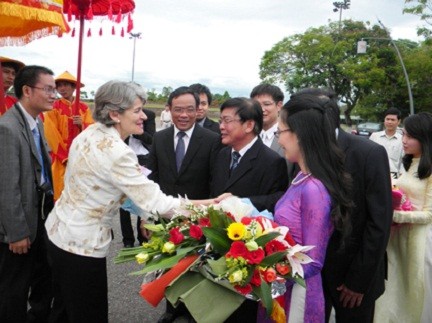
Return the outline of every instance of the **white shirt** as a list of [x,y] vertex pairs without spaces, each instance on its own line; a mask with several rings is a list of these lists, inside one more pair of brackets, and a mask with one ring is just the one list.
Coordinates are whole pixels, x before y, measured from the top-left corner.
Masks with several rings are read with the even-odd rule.
[[[241,159],[244,155],[253,145],[258,139],[257,135],[253,140],[237,152],[240,154],[240,159],[239,157],[238,163],[240,163]],[[231,153],[235,151],[236,150],[232,149]]]
[[273,126],[266,131],[263,129],[260,134],[260,136],[263,142],[267,147],[271,147],[274,137],[274,132],[278,131],[277,130],[277,124],[276,122]]
[[163,194],[157,184],[150,180],[142,173],[135,154],[124,142],[115,128],[96,123],[89,127],[74,139],[70,149],[68,163],[65,176],[65,186],[60,198],[56,203],[53,210],[49,215],[45,225],[49,239],[58,247],[68,252],[80,255],[101,258],[106,257],[111,239],[111,231],[113,218],[118,219],[118,209],[127,196],[141,209],[153,213],[167,214],[180,205],[180,200]]
[[[185,146],[185,152],[186,154],[187,150],[195,125],[195,123],[189,130],[183,131],[186,135],[183,138],[183,139]],[[181,130],[174,126],[174,149],[176,149],[178,141],[178,137],[177,135]]]
[[373,132],[369,139],[385,147],[388,155],[390,168],[390,172],[399,174],[403,172],[402,167],[403,169],[402,162],[402,158],[404,154],[402,140],[402,135],[396,131],[394,135],[390,137],[386,135],[385,131],[378,132]]

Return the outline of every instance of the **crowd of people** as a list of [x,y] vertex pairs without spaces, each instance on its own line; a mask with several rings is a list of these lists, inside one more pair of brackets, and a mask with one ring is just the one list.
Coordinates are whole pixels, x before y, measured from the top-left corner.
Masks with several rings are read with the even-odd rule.
[[[288,282],[283,304],[289,322],[329,322],[333,310],[336,322],[432,322],[432,114],[424,112],[407,117],[400,129],[401,115],[398,109],[390,108],[384,115],[385,130],[368,139],[346,133],[340,126],[340,113],[335,92],[326,89],[306,88],[292,94],[284,105],[284,93],[275,85],[263,83],[252,89],[249,98],[229,98],[219,107],[219,123],[209,117],[212,95],[208,87],[198,83],[177,88],[170,94],[156,131],[156,113],[144,108],[147,98],[144,88],[133,82],[109,81],[98,88],[92,109],[83,103],[77,106],[73,95],[76,87],[84,87],[67,71],[56,77],[50,69],[42,66],[26,66],[18,60],[0,57],[5,93],[13,85],[15,95],[5,95],[5,106],[0,109],[0,322],[108,322],[106,255],[112,238],[112,223],[120,215],[124,247],[133,247],[135,242],[130,213],[120,208],[126,197],[144,211],[137,219],[137,238],[139,245],[148,239],[148,233],[140,223],[154,221],[156,213],[166,217],[187,200],[198,205],[210,205],[232,195],[248,199],[260,211],[267,210],[273,213],[275,222],[288,227],[296,243],[316,246],[307,254],[315,261],[304,266],[306,289],[292,281]],[[225,322],[272,322],[259,303],[247,299]],[[157,322],[170,323],[181,317],[194,322],[186,307],[167,303],[165,312]],[[392,189],[396,185],[411,203],[410,209],[401,209],[392,198]]]

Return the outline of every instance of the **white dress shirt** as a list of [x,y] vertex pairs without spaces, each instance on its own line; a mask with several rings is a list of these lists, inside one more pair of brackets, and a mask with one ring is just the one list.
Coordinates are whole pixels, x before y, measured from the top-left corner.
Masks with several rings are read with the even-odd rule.
[[260,136],[263,142],[266,146],[270,148],[272,144],[274,137],[274,132],[278,131],[277,130],[277,124],[276,122],[273,126],[266,131],[263,129],[260,134]]
[[152,213],[169,214],[172,209],[180,206],[180,200],[163,194],[158,185],[149,179],[142,173],[135,154],[131,148],[124,143],[116,129],[96,122],[74,139],[70,149],[68,163],[65,176],[65,187],[53,210],[49,215],[45,225],[49,239],[58,247],[68,252],[80,255],[101,258],[106,257],[111,239],[112,220],[118,218],[118,209],[127,196],[141,209]]
[[[183,138],[183,139],[185,146],[185,154],[186,154],[189,143],[195,126],[195,123],[191,128],[185,131],[182,131],[186,134]],[[174,126],[174,151],[177,146],[178,141],[178,137],[177,135],[181,130]]]
[[397,130],[393,136],[387,136],[384,130],[379,132],[373,132],[369,139],[385,147],[388,155],[390,168],[390,172],[393,173],[399,174],[403,172],[402,162],[402,158],[404,154],[402,140],[402,136]]

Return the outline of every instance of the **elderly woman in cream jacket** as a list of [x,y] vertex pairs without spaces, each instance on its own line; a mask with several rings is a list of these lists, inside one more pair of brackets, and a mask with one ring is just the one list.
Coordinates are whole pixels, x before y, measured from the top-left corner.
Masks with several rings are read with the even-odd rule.
[[169,216],[172,210],[180,205],[180,200],[162,193],[158,185],[150,180],[142,173],[135,153],[123,142],[130,134],[143,134],[143,121],[147,119],[142,109],[146,99],[146,94],[142,87],[132,82],[110,81],[99,88],[96,94],[93,117],[96,122],[75,138],[70,150],[65,179],[65,188],[45,224],[49,241],[48,246],[48,253],[52,261],[54,284],[54,312],[57,317],[66,318],[70,322],[108,322],[108,316],[106,257],[111,239],[111,230],[113,218],[117,218],[120,205],[127,196],[142,210]]

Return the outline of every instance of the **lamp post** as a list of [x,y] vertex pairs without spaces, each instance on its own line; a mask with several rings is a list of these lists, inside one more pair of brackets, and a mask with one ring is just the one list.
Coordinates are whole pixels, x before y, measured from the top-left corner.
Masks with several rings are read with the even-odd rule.
[[[410,111],[410,115],[414,115],[414,104],[409,77],[402,57],[400,52],[396,44],[389,34],[389,38],[363,37],[357,44],[357,53],[360,54],[366,53],[367,45],[366,39],[378,40],[385,41],[390,41],[394,48],[400,61],[403,71],[407,85],[409,99]],[[383,24],[379,21],[378,21],[383,28],[383,29],[387,31],[387,30]]]
[[333,2],[333,6],[334,6],[333,12],[338,12],[339,10],[339,36],[340,34],[341,29],[342,11],[345,10],[349,9],[351,0],[343,0],[345,1]]
[[132,79],[130,80],[134,81],[134,77],[135,61],[135,57],[136,39],[141,39],[141,32],[135,33],[130,32],[130,36],[129,39],[133,39],[133,52],[132,69]]

